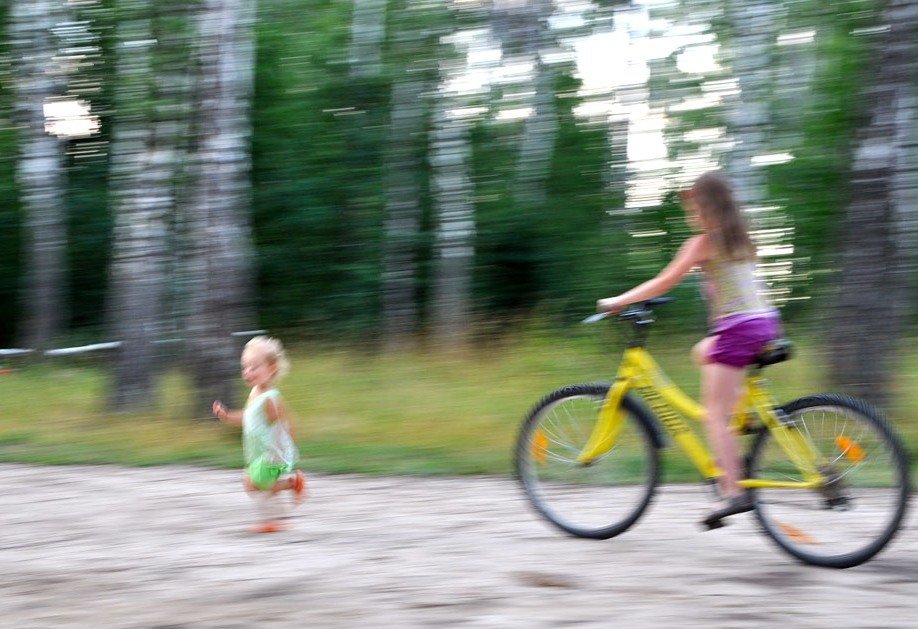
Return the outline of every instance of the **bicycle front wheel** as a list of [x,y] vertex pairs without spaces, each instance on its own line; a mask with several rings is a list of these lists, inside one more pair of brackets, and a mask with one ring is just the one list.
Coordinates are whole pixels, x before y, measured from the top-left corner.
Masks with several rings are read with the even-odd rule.
[[624,425],[613,447],[588,465],[578,463],[577,458],[592,432],[609,387],[602,384],[583,384],[562,388],[548,395],[536,405],[524,422],[515,449],[516,474],[532,506],[553,525],[572,535],[585,538],[608,539],[628,529],[641,515],[649,504],[659,478],[659,456],[652,417],[632,396],[626,396],[621,406],[625,417]]
[[[805,563],[827,567],[846,568],[861,564],[883,549],[896,533],[904,516],[909,496],[909,467],[904,448],[880,413],[863,401],[836,395],[817,395],[796,400],[783,408],[787,423],[814,447],[818,456],[817,465],[827,481],[824,487],[810,490],[796,489],[756,489],[756,516],[766,534],[781,548]],[[762,431],[753,444],[748,463],[749,478],[777,481],[803,481],[802,475],[768,431]]]

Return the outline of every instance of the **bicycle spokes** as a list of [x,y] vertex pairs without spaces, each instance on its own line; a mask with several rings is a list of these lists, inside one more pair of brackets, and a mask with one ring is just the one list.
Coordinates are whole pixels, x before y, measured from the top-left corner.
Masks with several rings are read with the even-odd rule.
[[[826,394],[802,398],[783,406],[789,421],[758,436],[749,458],[749,471],[757,486],[757,518],[765,531],[782,549],[810,564],[842,568],[857,565],[871,558],[885,546],[898,530],[909,498],[909,469],[907,457],[887,422],[874,408],[861,401],[837,395]],[[803,466],[803,462],[814,464],[812,472]]]

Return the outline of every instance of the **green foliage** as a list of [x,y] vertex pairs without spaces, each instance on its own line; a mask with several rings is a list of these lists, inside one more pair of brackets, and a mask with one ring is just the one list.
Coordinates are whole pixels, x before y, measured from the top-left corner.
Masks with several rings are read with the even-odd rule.
[[106,176],[107,159],[99,155],[88,163],[71,158],[67,169],[68,189],[66,204],[68,211],[68,293],[70,297],[70,320],[72,329],[97,329],[103,327],[107,294],[109,254],[111,246],[112,217],[108,207]]
[[13,98],[10,71],[10,53],[6,30],[9,2],[1,2],[0,7],[0,90],[0,197],[3,201],[0,205],[0,346],[7,346],[12,343],[19,314],[18,294],[19,290],[19,278],[22,272],[21,251],[24,236],[21,213],[15,181],[15,162],[17,154],[16,134],[12,119]]
[[381,216],[381,159],[387,110],[388,82],[384,77],[353,80],[346,62],[349,8],[346,3],[315,2],[308,13],[296,9],[302,3],[278,2],[263,9],[258,30],[259,69],[255,85],[253,159],[254,219],[259,271],[259,310],[264,324],[273,327],[332,330],[347,327],[366,328],[375,320]]
[[[8,125],[8,118],[3,116],[7,121],[6,129],[0,132],[0,190],[0,197],[6,201],[0,205],[0,284],[0,346],[7,346],[12,342],[19,313],[18,301],[19,279],[22,272],[21,253],[23,238],[23,230],[21,213],[14,184],[14,175],[16,150],[15,137]],[[5,92],[0,92],[0,98],[5,96]],[[4,106],[4,113],[9,113]]]

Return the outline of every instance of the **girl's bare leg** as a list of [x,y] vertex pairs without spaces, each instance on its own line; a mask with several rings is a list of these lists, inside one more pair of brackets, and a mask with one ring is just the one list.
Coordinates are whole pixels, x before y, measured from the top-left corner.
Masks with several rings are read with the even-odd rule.
[[720,479],[720,485],[723,496],[729,498],[738,495],[743,491],[737,484],[742,477],[741,461],[737,442],[729,427],[731,416],[739,400],[745,370],[717,363],[708,363],[702,367],[702,403],[705,409],[705,425],[709,440],[724,474]]
[[708,363],[707,357],[716,340],[715,336],[709,336],[696,343],[692,350],[692,357],[695,363],[701,368]]

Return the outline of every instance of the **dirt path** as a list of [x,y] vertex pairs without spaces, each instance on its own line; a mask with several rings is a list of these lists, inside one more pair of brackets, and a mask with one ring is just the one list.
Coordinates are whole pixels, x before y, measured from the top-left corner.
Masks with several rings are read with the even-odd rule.
[[533,516],[511,480],[482,478],[439,479],[312,476],[313,498],[294,515],[289,531],[264,537],[245,533],[254,509],[240,488],[236,472],[190,468],[40,467],[5,465],[0,469],[0,625],[7,628],[84,627],[142,628],[165,627],[555,627],[567,625],[590,627],[915,627],[918,623],[918,519],[913,512],[894,544],[871,563],[846,571],[815,569],[793,562],[758,533],[751,516],[739,516],[731,527],[703,534],[694,523],[706,497],[698,488],[665,487],[644,519],[630,532],[608,543],[579,540],[558,535]]

